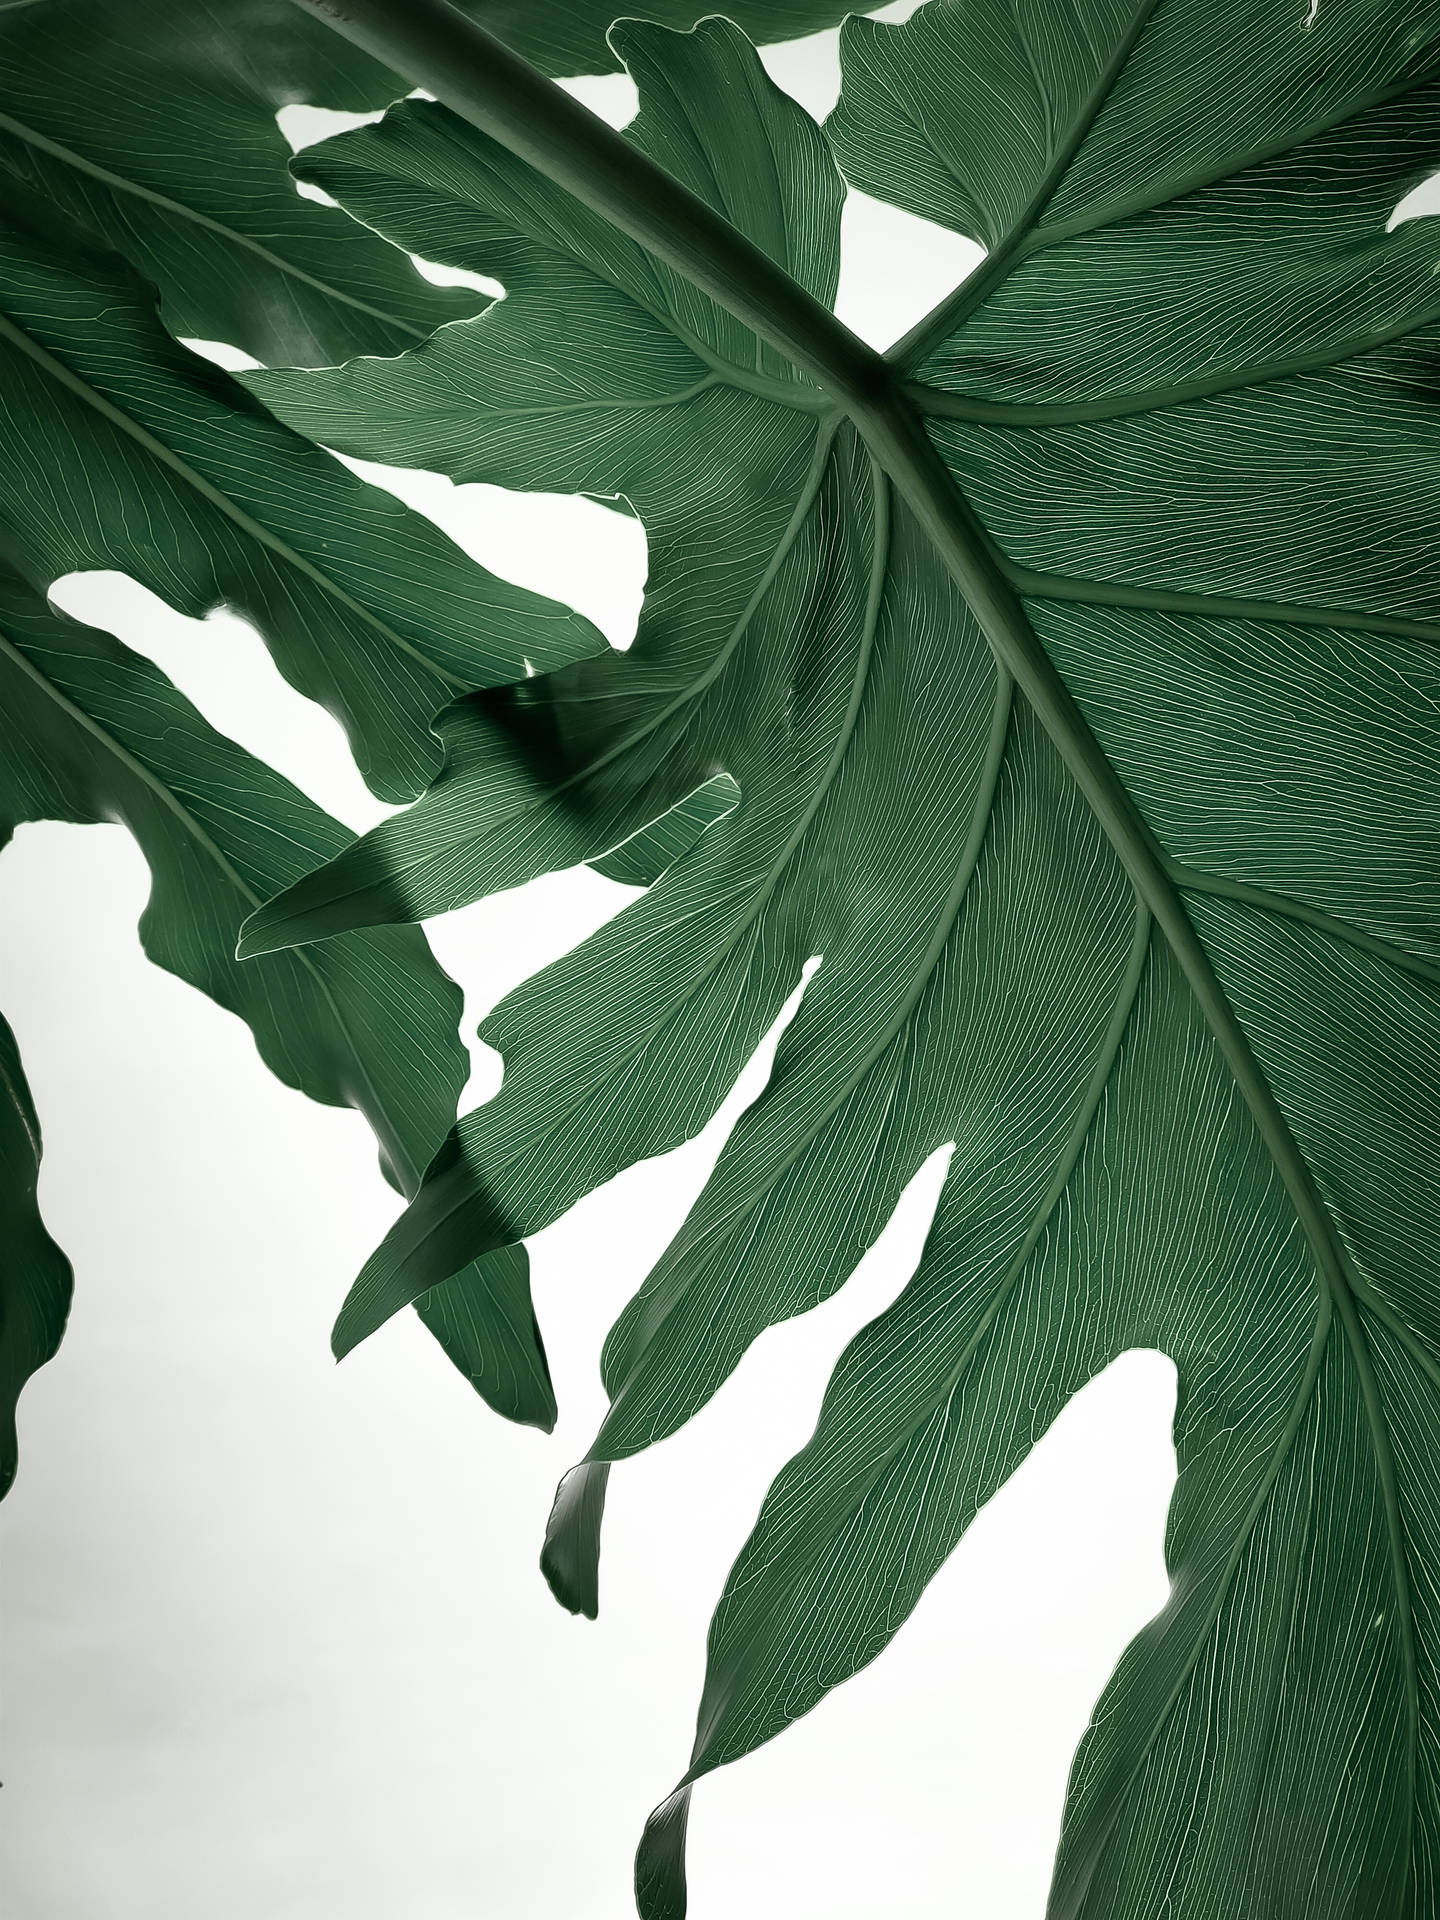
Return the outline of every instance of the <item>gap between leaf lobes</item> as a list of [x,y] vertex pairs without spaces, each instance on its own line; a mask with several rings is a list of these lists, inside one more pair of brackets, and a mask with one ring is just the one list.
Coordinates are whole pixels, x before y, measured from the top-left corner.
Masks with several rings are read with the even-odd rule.
[[[1006,672],[1014,675],[1165,938],[1201,1010],[1289,1195],[1311,1251],[1325,1313],[1334,1308],[1358,1379],[1387,1520],[1405,1675],[1410,1768],[1416,1767],[1418,1693],[1408,1569],[1389,1433],[1367,1339],[1354,1303],[1359,1282],[1333,1219],[1180,896],[1185,888],[1205,889],[1206,878],[1187,876],[1162,852],[1042,647],[1008,578],[891,369],[852,338],[769,263],[755,259],[726,223],[605,130],[587,129],[570,106],[549,99],[503,48],[429,0],[402,22],[376,0],[331,7],[323,0],[296,0],[328,16],[480,127],[669,261],[817,379],[847,411],[877,460],[928,533]],[[638,1864],[644,1910],[658,1915],[684,1911],[675,1901],[688,1789],[658,1810]]]

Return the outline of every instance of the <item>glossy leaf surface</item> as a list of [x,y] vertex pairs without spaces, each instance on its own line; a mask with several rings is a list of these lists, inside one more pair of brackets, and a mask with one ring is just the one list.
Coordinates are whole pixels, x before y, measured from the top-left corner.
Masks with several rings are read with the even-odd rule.
[[[473,1256],[537,1229],[620,1167],[698,1131],[813,956],[822,962],[696,1208],[606,1342],[609,1416],[554,1513],[545,1564],[565,1601],[592,1610],[607,1465],[673,1432],[720,1386],[755,1336],[840,1286],[928,1155],[954,1149],[915,1277],[841,1358],[811,1444],[781,1472],[719,1603],[692,1766],[647,1829],[636,1873],[645,1915],[679,1915],[690,1783],[772,1736],[885,1646],[974,1514],[1078,1387],[1127,1347],[1160,1347],[1180,1371],[1170,1603],[1126,1654],[1076,1760],[1051,1912],[1090,1920],[1417,1919],[1440,1903],[1436,1189],[1440,1174],[1440,935],[1435,902],[1440,595],[1432,534],[1440,479],[1435,224],[1387,217],[1434,166],[1440,16],[1430,7],[930,3],[902,28],[851,24],[833,145],[856,182],[986,241],[991,258],[910,342],[911,398],[1080,716],[1020,699],[958,584],[954,548],[825,396],[680,275],[436,105],[410,104],[309,158],[306,173],[400,244],[499,276],[508,299],[396,362],[253,377],[265,400],[305,433],[345,450],[506,485],[623,493],[646,522],[653,574],[635,646],[452,707],[445,768],[429,795],[251,921],[253,952],[444,909],[550,868],[640,845],[645,897],[497,1008],[483,1030],[507,1060],[501,1094],[461,1123],[351,1296],[336,1332],[342,1350]],[[770,85],[735,30],[712,21],[685,38],[628,26],[614,36],[642,90],[634,140],[823,299],[835,285],[839,183],[818,130]],[[1140,831],[1086,803],[1076,771],[1088,724]]]

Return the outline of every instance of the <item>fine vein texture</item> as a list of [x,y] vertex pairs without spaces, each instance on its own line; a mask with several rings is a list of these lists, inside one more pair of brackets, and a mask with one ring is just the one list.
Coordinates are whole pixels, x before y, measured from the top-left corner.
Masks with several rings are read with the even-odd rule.
[[342,721],[363,774],[382,798],[407,799],[427,783],[440,759],[429,721],[454,694],[603,649],[601,637],[579,615],[486,573],[427,521],[280,425],[229,376],[178,346],[159,324],[149,292],[113,253],[97,252],[33,198],[6,190],[0,178],[0,505],[14,555],[24,574],[44,584],[73,569],[119,567],[190,616],[225,604],[255,622],[286,678]]
[[[779,1475],[719,1602],[692,1763],[641,1843],[636,1885],[647,1920],[684,1913],[684,1833],[692,1782],[771,1737],[884,1647],[975,1513],[1080,1385],[1128,1347],[1160,1347],[1180,1372],[1170,1603],[1127,1652],[1076,1758],[1051,1911],[1088,1920],[1421,1920],[1440,1906],[1440,1515],[1435,1196],[1440,1175],[1440,785],[1436,225],[1388,214],[1439,162],[1440,8],[933,0],[902,27],[848,23],[833,146],[854,181],[986,242],[989,259],[898,353],[953,492],[1080,718],[1030,702],[996,659],[906,464],[678,272],[439,105],[414,102],[306,157],[304,173],[400,245],[497,275],[508,298],[397,360],[249,377],[291,425],[342,450],[509,485],[623,494],[646,524],[653,572],[635,648],[461,701],[442,720],[447,764],[426,797],[251,919],[247,952],[438,911],[576,860],[629,861],[649,890],[606,928],[504,1001],[482,1030],[506,1058],[501,1093],[459,1124],[340,1315],[340,1351],[476,1254],[533,1232],[620,1167],[696,1132],[812,958],[821,957],[762,1094],[740,1119],[691,1215],[606,1340],[607,1419],[553,1512],[544,1567],[564,1603],[593,1613],[607,1467],[673,1432],[713,1394],[757,1334],[842,1285],[929,1154],[954,1149],[918,1271],[839,1362],[812,1441]],[[816,127],[769,84],[739,33],[714,20],[685,35],[623,25],[611,37],[641,89],[632,141],[824,301],[833,292],[839,184]],[[1142,828],[1146,860],[1080,784],[1079,725]]]
[[[403,79],[281,0],[32,0],[0,8],[0,165],[69,217],[85,221],[160,289],[164,317],[176,335],[228,341],[266,364],[319,366],[364,353],[394,353],[419,342],[438,325],[482,308],[483,294],[429,284],[402,252],[296,194],[275,110],[298,102],[351,111],[379,110],[408,89]],[[551,73],[605,72],[618,64],[604,37],[615,10],[610,0],[467,0],[466,9]],[[736,0],[728,11],[758,40],[779,40],[835,24],[850,9],[832,0]],[[672,26],[688,26],[705,10],[698,0],[651,0],[634,11]]]
[[71,1265],[46,1231],[36,1201],[42,1147],[39,1123],[11,1028],[0,1016],[0,1229],[6,1254],[0,1272],[0,1498],[9,1490],[17,1467],[16,1403],[28,1378],[56,1353],[70,1305],[72,1279]]
[[[490,30],[544,72],[559,75],[607,72],[622,64],[606,35],[618,12],[618,0],[521,0],[464,0],[460,10]],[[722,11],[758,43],[783,41],[833,26],[849,13],[867,11],[865,4],[853,8],[840,0],[729,0]],[[688,27],[712,9],[701,0],[640,0],[624,9],[624,15],[674,28]]]
[[43,0],[0,9],[0,166],[65,215],[84,221],[160,289],[163,315],[176,335],[227,341],[266,363],[321,364],[414,346],[439,324],[477,310],[484,296],[427,283],[402,252],[356,230],[339,212],[299,197],[286,171],[291,151],[275,119],[277,108],[300,101],[353,110],[379,109],[406,89],[396,77],[281,0],[79,0]]
[[[139,930],[148,956],[248,1022],[263,1060],[284,1082],[323,1102],[358,1107],[376,1132],[387,1178],[409,1195],[451,1122],[468,1065],[456,1031],[461,999],[416,929],[390,928],[345,937],[320,950],[243,964],[235,958],[236,929],[259,899],[346,843],[348,833],[278,775],[208,726],[158,669],[107,635],[59,616],[12,573],[0,577],[0,845],[26,820],[120,821],[135,835],[155,882]],[[39,1137],[16,1060],[5,1068],[6,1107],[0,1114],[0,1205],[11,1228],[0,1308],[0,1407],[9,1422],[20,1383],[54,1349],[68,1297],[68,1269],[44,1236],[33,1208]],[[522,1332],[533,1327],[523,1249],[503,1249],[444,1282],[420,1301],[421,1316],[475,1387],[504,1415],[548,1427],[555,1412],[543,1352],[535,1335],[520,1367],[513,1358]],[[493,1319],[517,1328],[502,1350],[484,1332]],[[13,1440],[0,1465],[13,1473]]]

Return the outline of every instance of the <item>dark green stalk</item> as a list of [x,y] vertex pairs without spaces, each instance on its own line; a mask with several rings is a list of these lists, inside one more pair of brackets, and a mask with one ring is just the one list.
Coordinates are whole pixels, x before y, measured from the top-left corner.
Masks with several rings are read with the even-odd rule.
[[686,187],[642,156],[631,143],[488,32],[443,0],[295,0],[300,5],[521,158],[699,287],[850,408],[889,392],[892,380],[886,362],[747,238]]

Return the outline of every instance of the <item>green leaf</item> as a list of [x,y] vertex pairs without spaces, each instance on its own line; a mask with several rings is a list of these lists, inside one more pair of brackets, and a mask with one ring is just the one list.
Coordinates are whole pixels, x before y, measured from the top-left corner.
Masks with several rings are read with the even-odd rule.
[[[559,75],[606,72],[621,66],[621,59],[606,36],[616,16],[618,0],[546,0],[542,6],[531,0],[463,0],[460,9],[545,72]],[[856,9],[834,0],[729,0],[724,13],[761,44],[782,41],[830,28]],[[709,10],[701,0],[640,0],[625,15],[673,28],[689,28]]]
[[[654,256],[437,105],[408,105],[311,157],[310,176],[403,244],[497,273],[508,299],[393,363],[251,377],[281,416],[328,445],[505,484],[623,492],[646,523],[653,577],[634,650],[467,701],[445,718],[447,765],[428,796],[249,923],[254,950],[438,908],[617,846],[728,775],[737,789],[638,902],[499,1006],[482,1031],[506,1056],[500,1095],[463,1120],[349,1298],[336,1337],[350,1345],[462,1260],[539,1228],[618,1168],[696,1132],[814,955],[821,963],[695,1209],[605,1343],[609,1415],[553,1514],[544,1565],[565,1604],[593,1612],[605,1467],[672,1433],[721,1385],[757,1334],[842,1285],[927,1157],[954,1149],[918,1271],[838,1364],[812,1441],[778,1477],[717,1610],[693,1763],[651,1822],[636,1868],[643,1914],[679,1916],[690,1785],[780,1730],[885,1646],[974,1515],[1076,1390],[1126,1348],[1160,1347],[1180,1372],[1170,1603],[1128,1651],[1076,1759],[1051,1912],[1091,1920],[1407,1920],[1440,1905],[1440,1417],[1436,1190],[1440,1190],[1439,581],[1432,534],[1440,487],[1440,242],[1433,221],[1386,226],[1393,206],[1439,163],[1440,8],[1010,5],[933,1],[902,28],[848,25],[835,143],[853,179],[989,242],[988,262],[905,345],[906,394],[851,401],[853,420],[678,275],[690,230],[656,220]],[[811,123],[769,87],[734,29],[709,21],[690,36],[616,30],[643,99],[633,141],[823,299],[833,290],[838,189]],[[639,162],[617,221],[641,230],[652,178]]]
[[484,304],[482,295],[428,284],[398,250],[358,232],[343,214],[300,198],[287,172],[291,151],[275,120],[276,109],[299,101],[355,110],[378,109],[406,89],[393,75],[283,0],[229,0],[223,9],[181,0],[43,0],[0,10],[0,165],[69,217],[84,220],[160,289],[164,316],[176,335],[228,341],[264,362],[329,364],[359,353],[396,352]]
[[[83,220],[160,288],[165,321],[178,336],[228,341],[266,364],[317,365],[412,347],[440,324],[478,311],[485,298],[469,290],[436,288],[396,249],[360,232],[342,214],[299,197],[287,172],[291,151],[276,122],[276,110],[297,102],[350,111],[376,110],[407,90],[403,80],[285,0],[227,0],[224,9],[171,0],[31,0],[0,9],[0,164],[70,218]],[[606,72],[619,64],[604,37],[619,0],[470,0],[462,7],[551,73]],[[831,0],[736,0],[729,10],[756,39],[781,40],[834,25],[849,9]],[[652,0],[639,11],[670,26],[689,26],[704,9],[696,0]]]
[[0,426],[0,511],[24,575],[46,583],[72,569],[118,567],[192,617],[224,604],[256,623],[286,678],[342,721],[363,774],[382,798],[407,799],[426,783],[439,761],[429,723],[437,709],[459,692],[604,648],[602,639],[580,616],[486,573],[425,519],[282,427],[229,376],[178,346],[159,325],[149,293],[113,254],[89,251],[74,229],[55,245],[52,216],[27,198],[0,196],[0,374],[7,400]]
[[0,1238],[5,1246],[5,1261],[0,1273],[0,1499],[9,1489],[15,1475],[18,1455],[15,1420],[16,1402],[28,1378],[57,1352],[71,1300],[72,1267],[45,1229],[35,1200],[42,1149],[39,1123],[11,1028],[0,1016]]
[[[12,574],[0,572],[0,845],[23,820],[120,821],[135,835],[155,881],[139,930],[148,956],[248,1022],[263,1060],[286,1083],[323,1102],[358,1107],[376,1132],[387,1177],[409,1195],[451,1122],[468,1066],[456,1030],[461,1000],[416,929],[392,928],[345,936],[320,951],[242,963],[235,958],[236,929],[259,899],[346,844],[348,832],[281,777],[212,729],[157,669],[107,634],[60,617]],[[499,1412],[548,1427],[555,1414],[542,1346],[534,1333],[523,1249],[506,1249],[440,1285],[421,1302],[422,1317],[463,1372]],[[42,1265],[43,1241],[36,1221],[16,1228],[21,1305],[0,1315],[0,1379],[15,1385],[52,1350],[68,1295]],[[12,1164],[24,1141],[6,1145],[0,1205],[17,1216],[33,1210],[34,1165]],[[513,1329],[501,1355],[476,1322],[502,1314]],[[14,1113],[29,1112],[16,1067]]]
[[490,1251],[416,1300],[416,1312],[454,1364],[495,1411],[514,1421],[551,1431],[558,1413],[543,1341],[531,1299],[528,1255],[522,1243]]

